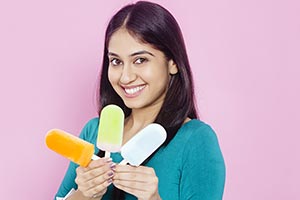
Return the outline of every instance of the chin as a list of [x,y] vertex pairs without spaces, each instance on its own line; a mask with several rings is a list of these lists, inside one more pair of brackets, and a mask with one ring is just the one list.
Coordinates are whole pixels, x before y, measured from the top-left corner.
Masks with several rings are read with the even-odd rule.
[[137,102],[132,101],[134,102],[132,102],[124,101],[124,103],[128,108],[133,109],[138,109],[144,107],[143,105]]

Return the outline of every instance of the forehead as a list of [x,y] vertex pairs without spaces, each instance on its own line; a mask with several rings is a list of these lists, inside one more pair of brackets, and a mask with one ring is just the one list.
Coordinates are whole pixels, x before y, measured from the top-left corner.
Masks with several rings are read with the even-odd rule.
[[149,44],[143,42],[136,37],[132,36],[126,29],[122,28],[113,33],[108,43],[108,51],[111,52],[116,53],[120,55],[128,55],[134,52],[145,50],[150,51],[154,53],[158,53],[159,51],[155,49]]

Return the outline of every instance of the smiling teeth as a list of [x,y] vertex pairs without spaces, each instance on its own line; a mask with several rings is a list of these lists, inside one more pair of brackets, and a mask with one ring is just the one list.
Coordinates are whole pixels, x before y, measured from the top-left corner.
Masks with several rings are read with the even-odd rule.
[[133,94],[138,92],[144,88],[146,86],[140,86],[138,87],[132,88],[128,89],[130,88],[125,89],[125,92],[128,94]]

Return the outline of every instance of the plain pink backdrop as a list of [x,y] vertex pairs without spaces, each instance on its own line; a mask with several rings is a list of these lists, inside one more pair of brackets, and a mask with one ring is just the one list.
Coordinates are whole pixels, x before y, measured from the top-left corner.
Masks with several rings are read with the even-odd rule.
[[[182,28],[195,78],[198,103],[202,119],[213,126],[217,133],[226,162],[227,174],[224,200],[265,200],[300,199],[298,191],[300,184],[300,144],[300,110],[299,106],[300,98],[300,3],[295,0],[263,0],[245,1],[233,0],[191,1],[157,0],[174,14]],[[1,134],[1,144],[0,189],[1,199],[52,199],[66,170],[68,161],[47,149],[44,143],[44,136],[50,128],[60,128],[77,135],[88,120],[96,115],[96,94],[98,74],[100,70],[104,31],[109,19],[115,11],[130,1],[110,1],[92,0],[86,1],[70,0],[58,1],[19,0],[0,2],[0,82],[1,100],[0,104]]]

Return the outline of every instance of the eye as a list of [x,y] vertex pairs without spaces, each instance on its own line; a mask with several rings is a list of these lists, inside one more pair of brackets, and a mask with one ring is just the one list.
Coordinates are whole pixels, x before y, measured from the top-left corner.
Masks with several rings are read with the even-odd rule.
[[116,66],[123,64],[122,63],[122,61],[116,58],[114,58],[110,59],[110,61],[111,65]]
[[133,62],[136,64],[140,64],[144,63],[148,61],[148,59],[144,58],[138,58]]

